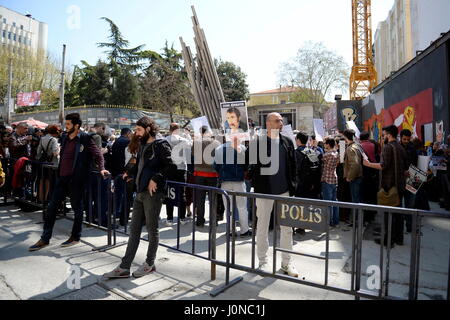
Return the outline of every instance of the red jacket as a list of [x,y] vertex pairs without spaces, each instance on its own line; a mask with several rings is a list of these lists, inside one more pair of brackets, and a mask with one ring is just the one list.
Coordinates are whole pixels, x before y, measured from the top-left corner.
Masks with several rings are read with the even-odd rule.
[[23,171],[26,163],[29,159],[25,157],[22,157],[15,163],[14,168],[14,172],[12,180],[12,188],[15,189],[21,188],[23,184]]

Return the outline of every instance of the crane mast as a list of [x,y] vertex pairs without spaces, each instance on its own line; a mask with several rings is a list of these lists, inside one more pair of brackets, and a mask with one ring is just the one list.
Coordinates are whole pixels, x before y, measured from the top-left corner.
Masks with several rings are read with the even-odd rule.
[[353,65],[350,80],[350,100],[361,100],[368,96],[377,83],[377,74],[375,69],[372,49],[371,0],[352,0],[353,53]]

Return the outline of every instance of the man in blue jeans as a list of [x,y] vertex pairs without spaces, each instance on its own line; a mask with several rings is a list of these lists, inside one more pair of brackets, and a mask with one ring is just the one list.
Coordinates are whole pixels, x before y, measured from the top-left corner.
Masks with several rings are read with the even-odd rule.
[[56,219],[58,209],[67,196],[70,196],[71,205],[75,216],[71,235],[69,239],[60,245],[63,247],[69,247],[78,244],[80,241],[83,217],[83,193],[90,174],[90,168],[93,160],[104,178],[110,173],[104,167],[104,160],[99,149],[95,144],[91,136],[80,131],[82,121],[78,113],[67,115],[65,119],[66,133],[62,138],[60,163],[58,169],[58,178],[48,206],[44,220],[43,232],[40,240],[35,244],[29,248],[29,251],[37,251],[49,245]]
[[[337,186],[338,180],[337,176],[336,169],[339,163],[340,159],[339,155],[335,148],[335,140],[331,138],[327,138],[324,145],[325,149],[325,153],[323,157],[323,163],[322,180],[321,178],[322,186],[322,194],[323,200],[333,201],[337,201]],[[331,226],[335,226],[339,225],[339,207],[332,207],[332,214],[330,224]]]
[[362,188],[361,190],[363,179],[363,152],[360,146],[354,141],[355,135],[355,130],[348,129],[344,131],[343,135],[347,145],[344,161],[344,177],[346,181],[350,183],[350,188],[352,200],[353,203],[361,203],[362,199]]

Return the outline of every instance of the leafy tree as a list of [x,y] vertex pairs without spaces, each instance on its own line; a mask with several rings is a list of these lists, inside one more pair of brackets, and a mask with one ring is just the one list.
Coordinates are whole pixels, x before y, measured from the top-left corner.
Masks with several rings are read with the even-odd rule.
[[281,85],[290,86],[294,86],[302,88],[295,99],[299,102],[310,102],[324,104],[333,90],[341,92],[348,87],[349,71],[349,67],[343,57],[326,48],[323,43],[306,42],[298,51],[296,56],[288,61],[281,64],[279,71],[279,80]]
[[122,67],[117,70],[115,82],[116,86],[113,88],[110,99],[110,103],[116,105],[135,105],[137,102],[139,91],[139,86],[137,77],[128,69],[130,68]]
[[111,96],[112,86],[110,81],[111,75],[108,64],[104,63],[100,59],[95,66],[91,66],[86,62],[82,60],[83,67],[80,71],[80,78],[78,81],[78,92],[83,93],[80,99],[83,104],[108,104]]
[[58,60],[46,52],[42,50],[35,52],[22,48],[20,52],[14,51],[12,47],[4,46],[0,48],[0,100],[7,96],[7,91],[9,75],[9,61],[12,60],[13,73],[12,86],[12,96],[14,99],[19,92],[41,91],[41,105],[58,104],[58,94],[60,79],[60,64]]
[[231,62],[224,61],[215,59],[214,61],[215,65],[218,75],[221,86],[223,90],[226,101],[247,101],[249,98],[249,94],[248,85],[246,82],[247,75],[243,72],[240,67]]
[[141,91],[141,102],[144,108],[150,108],[156,110],[170,113],[171,115],[175,113],[184,113],[188,112],[194,115],[198,115],[199,111],[194,99],[190,90],[186,72],[184,72],[181,62],[182,56],[173,46],[169,47],[167,41],[161,55],[153,53],[149,55],[149,65],[144,71],[140,81]]
[[117,25],[113,21],[105,17],[100,18],[104,20],[109,24],[110,34],[108,38],[111,42],[106,42],[98,43],[99,48],[108,48],[105,52],[108,56],[111,65],[114,69],[117,66],[130,68],[136,70],[140,68],[141,66],[139,62],[142,58],[140,53],[145,45],[140,45],[133,48],[129,48],[129,41],[124,38]]

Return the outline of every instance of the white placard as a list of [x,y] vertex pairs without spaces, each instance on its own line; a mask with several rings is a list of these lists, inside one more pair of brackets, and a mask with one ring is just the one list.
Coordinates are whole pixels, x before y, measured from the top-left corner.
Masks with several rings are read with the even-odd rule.
[[419,156],[418,159],[418,169],[420,169],[422,171],[426,172],[428,171],[431,157],[429,156]]
[[360,132],[354,121],[347,121],[347,125],[348,129],[351,129],[355,131],[356,135],[356,136],[359,140],[360,136]]
[[200,129],[204,126],[206,126],[211,130],[208,120],[206,116],[205,116],[197,118],[193,119],[192,119],[190,123],[194,130],[194,134],[197,135],[197,134],[201,134]]
[[314,126],[314,130],[316,138],[316,141],[324,141],[325,133],[324,127],[324,123],[322,119],[315,119],[313,120]]
[[424,135],[425,135],[424,139],[424,143],[428,142],[432,142],[433,140],[433,124],[431,123],[424,125]]
[[286,125],[285,127],[284,125],[281,133],[285,136],[288,137],[293,141],[295,148],[297,147],[296,145],[295,136],[291,125]]
[[417,195],[418,190],[419,190],[423,183],[427,181],[427,173],[411,165],[408,172],[409,172],[409,176],[406,180],[406,189],[412,193]]
[[343,140],[339,142],[340,161],[342,163],[344,163],[345,157],[346,144],[344,140]]
[[241,141],[245,141],[250,140],[248,115],[247,106],[245,101],[236,101],[234,102],[227,102],[221,103],[221,113],[222,117],[223,127],[225,131],[226,140],[231,142],[231,137],[237,136]]

